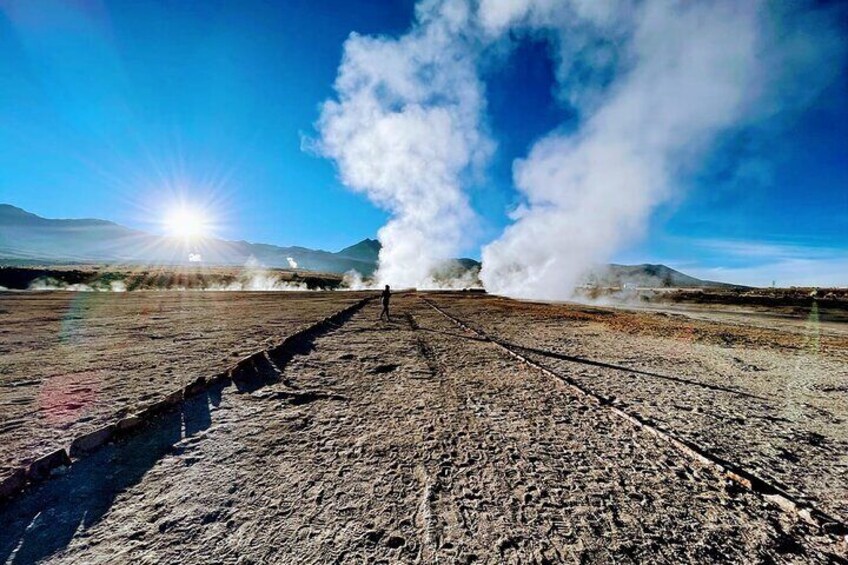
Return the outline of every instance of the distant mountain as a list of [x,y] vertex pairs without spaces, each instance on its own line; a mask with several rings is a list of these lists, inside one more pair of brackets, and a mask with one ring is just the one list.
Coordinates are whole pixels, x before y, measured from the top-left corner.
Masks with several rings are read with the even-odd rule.
[[120,249],[137,247],[152,236],[108,221],[92,219],[55,220],[41,217],[10,205],[0,204],[0,257],[8,259],[33,260],[96,260],[100,257],[120,260]]
[[252,259],[268,267],[291,268],[296,264],[298,269],[335,273],[342,273],[354,269],[367,276],[375,272],[380,243],[367,239],[338,253],[293,246],[286,247],[243,241],[230,241],[211,237],[201,238],[188,242],[178,238],[157,235],[125,227],[110,221],[94,219],[47,219],[7,204],[0,204],[0,261],[13,264],[56,263],[162,264],[173,265],[185,264],[198,259],[208,265],[243,265]]
[[376,263],[381,249],[381,245],[379,241],[375,239],[368,239],[366,238],[358,243],[345,248],[338,252],[338,255],[358,260]]
[[[377,263],[382,245],[377,239],[365,239],[356,244],[343,249],[336,254],[348,258]],[[481,263],[473,259],[464,258],[446,260],[436,275],[441,275],[458,273],[457,277],[466,271],[481,268]]]
[[[243,241],[231,241],[208,237],[187,242],[182,239],[152,234],[100,219],[47,219],[7,204],[0,204],[0,263],[17,265],[87,263],[169,265],[188,264],[193,259],[200,259],[204,265],[239,266],[253,260],[268,267],[289,268],[329,273],[344,273],[353,269],[369,277],[376,270],[381,244],[376,239],[366,239],[336,252],[317,250],[296,246],[287,247]],[[598,270],[586,279],[588,285],[615,287],[729,287],[733,285],[697,279],[663,265],[646,264],[630,266],[613,264]],[[448,260],[435,275],[438,280],[463,277],[470,272],[474,277],[481,264],[471,258]]]
[[71,219],[57,220],[44,218],[14,206],[6,204],[0,204],[0,224],[6,225],[29,226],[55,226],[78,227],[101,227],[105,226],[122,227],[113,222],[97,219]]
[[622,265],[611,264],[603,268],[597,270],[588,276],[586,283],[593,286],[618,287],[665,288],[701,288],[720,287],[729,288],[735,285],[712,281],[698,279],[661,264]]

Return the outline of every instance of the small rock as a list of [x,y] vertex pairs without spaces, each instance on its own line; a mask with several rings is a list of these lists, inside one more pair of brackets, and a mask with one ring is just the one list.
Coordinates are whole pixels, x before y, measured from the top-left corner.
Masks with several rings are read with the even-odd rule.
[[172,406],[179,404],[183,399],[183,391],[182,389],[172,392],[163,399],[166,403]]
[[189,384],[184,387],[183,392],[183,396],[187,397],[195,395],[201,392],[206,388],[207,384],[207,380],[205,377],[201,376]]
[[135,429],[141,425],[143,421],[139,415],[133,415],[122,419],[117,423],[117,427],[118,431],[122,433],[126,433],[130,431]]
[[31,463],[27,471],[27,477],[31,480],[42,480],[48,477],[52,470],[60,467],[70,465],[71,461],[67,453],[64,449],[59,449],[44,456]]
[[0,480],[0,499],[11,497],[23,488],[26,482],[26,474],[24,469],[15,469],[10,475]]
[[97,448],[106,443],[113,438],[117,427],[113,424],[98,429],[79,437],[75,438],[71,444],[69,450],[69,455],[75,459]]

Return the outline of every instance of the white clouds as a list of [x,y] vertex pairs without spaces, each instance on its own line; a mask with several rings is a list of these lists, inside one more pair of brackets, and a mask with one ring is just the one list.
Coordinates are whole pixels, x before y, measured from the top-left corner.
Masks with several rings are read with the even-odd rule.
[[524,26],[531,28],[573,29],[583,25],[592,25],[600,27],[608,27],[630,10],[633,4],[632,0],[480,0],[478,16],[480,23],[487,32],[492,35],[503,33],[510,28]]
[[686,269],[687,273],[700,278],[750,286],[771,286],[773,282],[780,287],[798,286],[841,287],[848,286],[848,254],[842,249],[793,243],[752,240],[724,239],[695,239],[686,243],[707,255],[700,263],[719,261],[726,266],[708,267],[695,265]]
[[717,252],[724,256],[739,257],[763,261],[776,261],[802,259],[824,259],[831,258],[846,254],[844,250],[835,249],[826,247],[818,247],[795,244],[778,243],[762,241],[727,239],[696,239],[690,243],[704,249]]

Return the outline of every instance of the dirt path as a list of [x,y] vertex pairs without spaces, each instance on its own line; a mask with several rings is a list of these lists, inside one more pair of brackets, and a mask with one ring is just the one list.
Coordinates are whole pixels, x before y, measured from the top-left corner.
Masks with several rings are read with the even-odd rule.
[[551,379],[519,364],[487,343],[473,340],[414,296],[398,298],[394,323],[376,322],[380,307],[371,304],[338,329],[319,338],[287,364],[278,363],[283,379],[251,392],[237,392],[232,387],[203,394],[130,441],[105,448],[0,511],[0,562],[139,563],[495,562],[827,562],[842,548],[748,493],[741,492],[628,423],[581,402]]
[[[691,322],[691,333],[684,332],[686,320],[671,320],[655,314],[620,313],[611,309],[596,316],[592,310],[573,305],[547,307],[483,296],[471,298],[438,295],[431,298],[454,315],[517,347],[532,360],[571,378],[588,389],[612,399],[617,406],[697,444],[718,457],[738,463],[774,485],[844,521],[848,521],[848,482],[845,478],[848,467],[848,359],[845,348],[829,348],[810,337],[793,344],[794,334],[751,326],[731,326],[715,323]],[[664,322],[669,325],[666,336],[651,335]]]

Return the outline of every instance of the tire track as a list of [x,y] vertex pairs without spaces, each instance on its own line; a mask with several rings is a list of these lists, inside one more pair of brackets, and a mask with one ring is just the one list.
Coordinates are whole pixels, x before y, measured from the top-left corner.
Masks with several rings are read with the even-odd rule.
[[542,356],[549,357],[580,364],[619,371],[696,386],[710,390],[729,393],[756,400],[770,400],[767,398],[731,388],[701,382],[685,378],[659,374],[634,368],[564,354],[541,349],[524,346],[499,339],[489,338],[505,347],[513,350],[517,349]]
[[706,465],[712,466],[721,474],[748,490],[756,493],[782,510],[796,516],[830,536],[848,536],[848,525],[820,510],[799,500],[788,493],[782,488],[763,479],[741,466],[710,453],[701,447],[651,423],[614,405],[611,399],[587,388],[574,380],[524,356],[508,343],[470,326],[462,320],[450,314],[430,300],[419,295],[420,299],[440,314],[464,330],[471,332],[502,350],[514,358],[548,376],[558,380],[579,397],[593,405],[604,408],[675,447],[680,452]]

